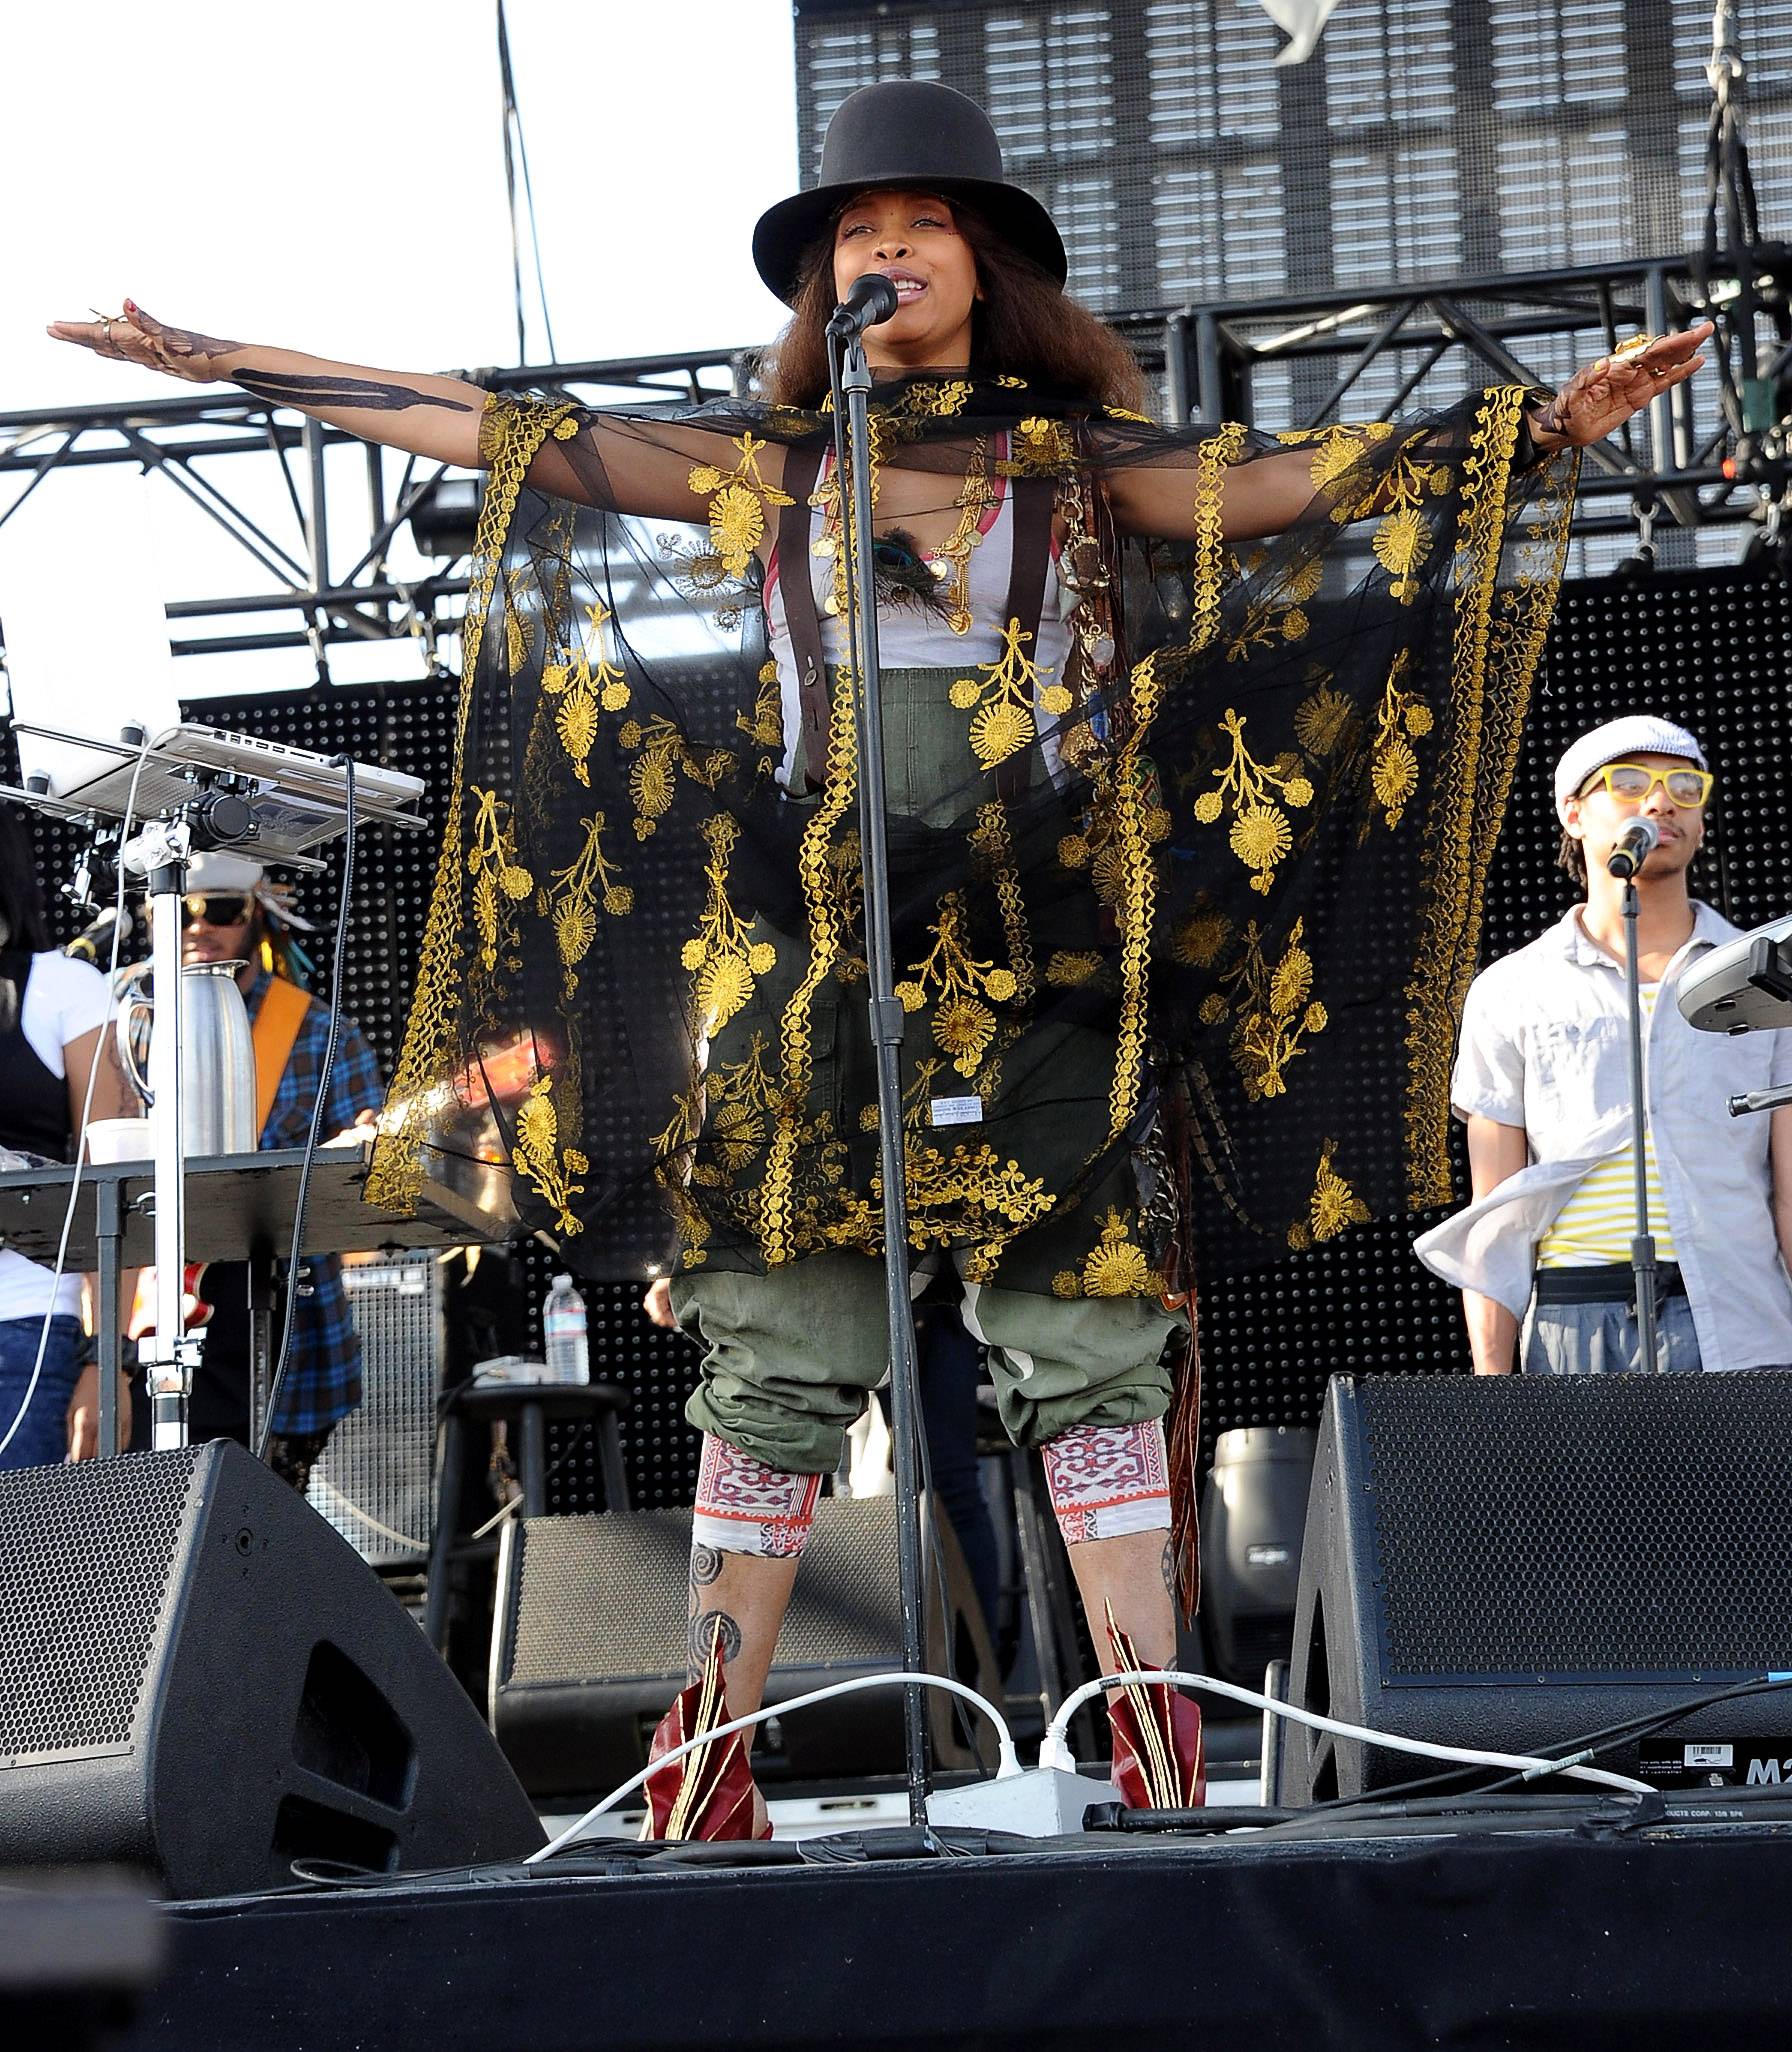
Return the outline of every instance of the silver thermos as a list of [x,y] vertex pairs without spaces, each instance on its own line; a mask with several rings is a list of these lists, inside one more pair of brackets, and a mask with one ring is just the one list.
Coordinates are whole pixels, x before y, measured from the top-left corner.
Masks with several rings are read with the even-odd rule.
[[[181,1011],[182,1055],[180,1083],[184,1148],[187,1157],[254,1153],[258,1143],[255,1116],[257,1094],[252,1032],[243,998],[235,979],[240,961],[190,964],[182,969]],[[120,1007],[117,1022],[117,1045],[130,1080],[146,1103],[154,1101],[134,1054],[135,1019],[155,1012],[153,999],[139,992]]]

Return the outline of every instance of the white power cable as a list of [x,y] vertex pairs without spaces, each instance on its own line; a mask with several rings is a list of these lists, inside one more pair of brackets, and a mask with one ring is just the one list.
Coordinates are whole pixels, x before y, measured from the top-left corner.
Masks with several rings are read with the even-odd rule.
[[591,1823],[656,1774],[687,1753],[729,1735],[841,1695],[871,1688],[929,1686],[954,1694],[982,1710],[996,1728],[998,1747],[997,1779],[1011,1778],[1022,1772],[1011,1731],[1003,1715],[984,1697],[958,1681],[934,1674],[899,1671],[846,1679],[725,1723],[670,1750],[607,1795],[547,1845],[527,1857],[526,1865],[546,1859],[575,1838]]
[[427,1556],[431,1550],[431,1542],[418,1539],[382,1522],[355,1502],[326,1477],[314,1471],[309,1480],[328,1496],[340,1509],[376,1533],[417,1554]]
[[1174,1683],[1225,1696],[1314,1728],[1396,1751],[1449,1762],[1497,1767],[1519,1772],[1528,1781],[1556,1773],[1634,1794],[1655,1794],[1649,1784],[1582,1763],[1582,1756],[1561,1760],[1444,1745],[1350,1724],[1211,1677],[1178,1670],[1121,1671],[1082,1685],[1064,1701],[1048,1727],[1040,1746],[1039,1766],[1074,1772],[1074,1761],[1064,1740],[1069,1721],[1081,1704],[1105,1689],[1125,1684]]
[[[117,1005],[116,975],[124,928],[126,870],[122,852],[134,823],[138,786],[151,744],[147,729],[139,745],[118,836],[117,885],[111,949],[107,972],[107,1002],[87,1080],[76,1143],[72,1178],[51,1279],[50,1300],[43,1317],[33,1369],[13,1418],[0,1442],[0,1455],[6,1451],[29,1412],[45,1361],[51,1328],[57,1314],[56,1297],[66,1266],[68,1245],[82,1185],[86,1154],[85,1136],[97,1079],[106,1056],[106,1042]],[[121,1315],[129,1309],[120,1305]]]

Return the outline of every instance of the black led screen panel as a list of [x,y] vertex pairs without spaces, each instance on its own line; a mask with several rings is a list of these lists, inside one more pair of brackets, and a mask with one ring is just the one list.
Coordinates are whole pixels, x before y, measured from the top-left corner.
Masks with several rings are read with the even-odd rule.
[[[1696,890],[1745,927],[1792,909],[1792,835],[1788,835],[1788,679],[1792,679],[1792,587],[1776,575],[1729,569],[1567,583],[1533,700],[1508,820],[1494,858],[1486,899],[1483,957],[1509,952],[1534,936],[1572,900],[1570,883],[1553,864],[1558,835],[1550,792],[1553,761],[1577,732],[1624,711],[1647,708],[1687,722],[1702,738],[1720,775],[1708,845],[1694,874]],[[1205,1452],[1218,1432],[1243,1425],[1315,1425],[1329,1372],[1462,1371],[1466,1361],[1457,1297],[1418,1268],[1409,1243],[1431,1214],[1359,1227],[1335,1244],[1218,1285],[1201,1298]],[[453,690],[421,683],[190,703],[189,712],[211,723],[321,748],[341,749],[424,777],[434,807],[449,784]],[[640,1509],[688,1503],[698,1443],[681,1416],[693,1379],[690,1347],[647,1326],[634,1284],[590,1288],[592,1373],[627,1385],[636,1405],[623,1430],[633,1503]],[[390,1068],[398,1049],[435,858],[433,837],[368,837],[354,895],[344,1002]],[[560,1436],[553,1443],[552,1509],[577,1512],[603,1505],[595,1449]],[[323,924],[317,950],[327,959],[338,885],[335,873],[303,884],[301,904]],[[52,888],[69,874],[72,847],[61,828],[38,828],[42,873]],[[525,1254],[531,1310],[539,1306],[552,1265],[546,1250],[532,1244]]]

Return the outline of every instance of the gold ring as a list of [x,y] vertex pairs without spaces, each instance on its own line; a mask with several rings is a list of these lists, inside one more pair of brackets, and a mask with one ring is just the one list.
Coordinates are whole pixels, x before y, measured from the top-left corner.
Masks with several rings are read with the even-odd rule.
[[1662,338],[1649,333],[1637,333],[1611,352],[1614,360],[1641,354]]

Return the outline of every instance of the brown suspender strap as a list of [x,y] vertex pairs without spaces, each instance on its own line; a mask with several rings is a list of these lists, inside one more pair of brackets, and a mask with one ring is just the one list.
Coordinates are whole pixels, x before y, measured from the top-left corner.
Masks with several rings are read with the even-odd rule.
[[256,1131],[257,1143],[266,1125],[281,1080],[312,1000],[292,983],[275,976],[264,993],[251,1031],[256,1070]]
[[778,528],[778,558],[786,624],[799,684],[800,744],[795,756],[803,791],[818,790],[824,780],[829,748],[831,706],[811,559],[812,511],[809,500],[819,474],[823,450],[818,446],[792,448],[784,469],[782,487],[791,501],[781,509]]
[[[1030,645],[1036,656],[1045,601],[1056,490],[1052,479],[1023,477],[1010,481],[1012,499],[1011,531],[1012,539],[1011,572],[1003,622],[1016,621],[1032,638]],[[997,792],[1004,799],[1016,797],[1026,788],[1034,752],[1026,749],[1006,758],[996,768]]]

